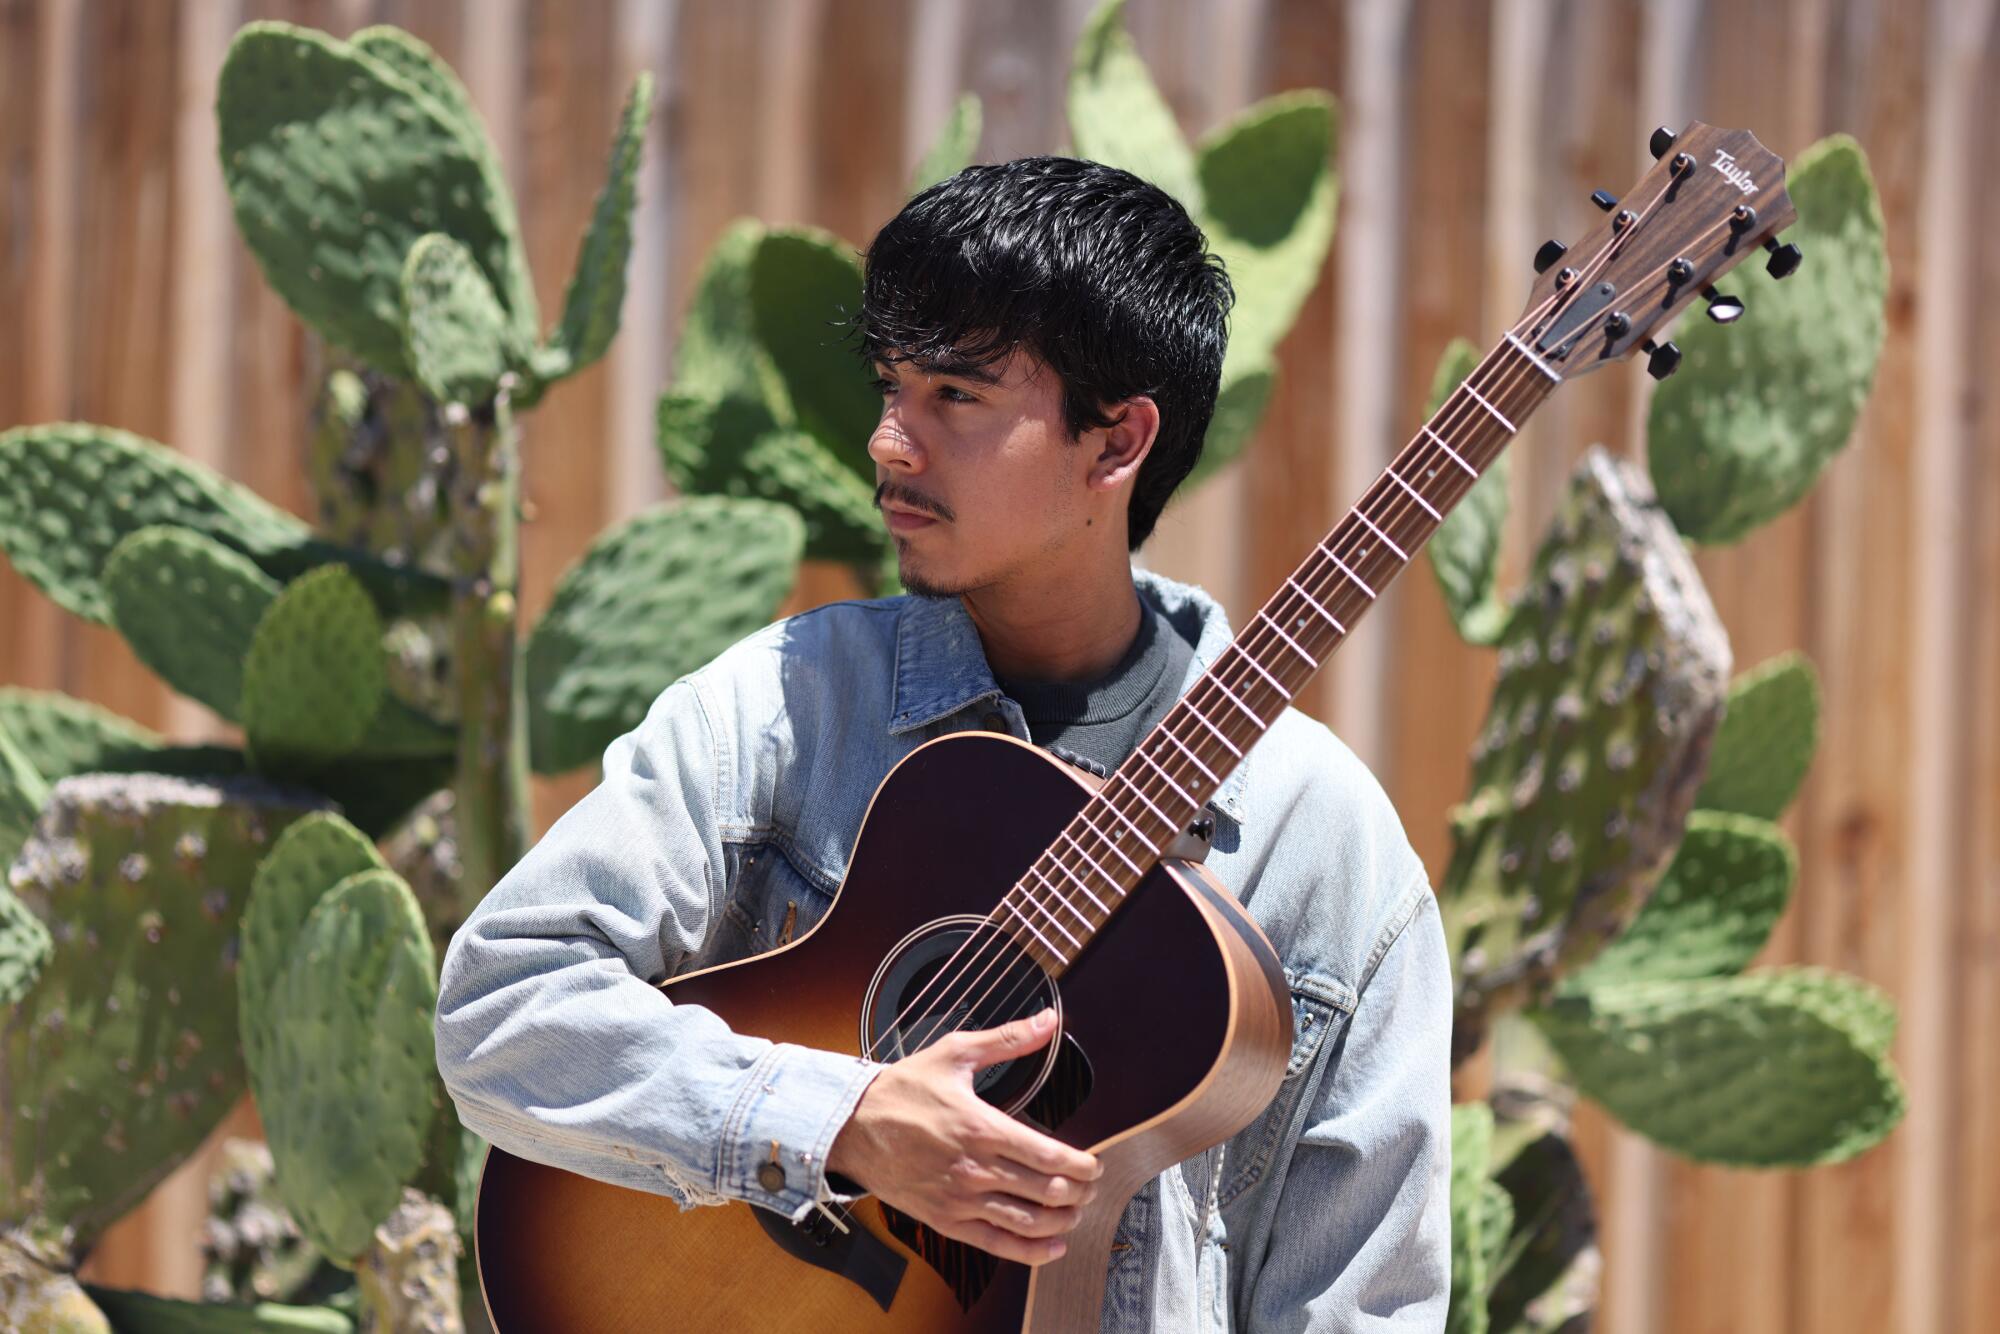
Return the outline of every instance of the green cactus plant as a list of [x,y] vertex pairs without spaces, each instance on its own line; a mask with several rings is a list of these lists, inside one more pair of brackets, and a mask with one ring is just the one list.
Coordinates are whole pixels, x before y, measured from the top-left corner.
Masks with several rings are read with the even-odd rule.
[[1563,972],[1582,965],[1632,918],[1669,860],[1700,780],[1702,760],[1721,714],[1728,662],[1727,639],[1677,535],[1652,506],[1643,477],[1594,450],[1585,458],[1500,642],[1500,673],[1488,722],[1474,751],[1472,794],[1452,815],[1453,853],[1440,888],[1453,953],[1459,962],[1458,1045],[1478,1044],[1489,1012],[1539,999]]
[[209,1215],[203,1226],[201,1248],[204,1266],[200,1298],[207,1303],[249,1305],[261,1302],[309,1303],[349,1287],[349,1277],[313,1249],[277,1196],[273,1185],[274,1165],[268,1146],[259,1140],[232,1138],[224,1140],[208,1184]]
[[313,794],[244,777],[201,782],[148,775],[81,775],[58,780],[33,836],[10,872],[11,889],[47,931],[55,944],[35,981],[0,1026],[0,1075],[13,1108],[0,1161],[0,1215],[64,1256],[79,1257],[99,1234],[197,1146],[243,1090],[235,993],[225,982],[235,961],[236,929],[251,871],[284,826],[325,803]]
[[1818,742],[1819,696],[1816,674],[1803,655],[1787,652],[1740,676],[1731,686],[1724,722],[1715,743],[1708,774],[1697,796],[1697,805],[1706,809],[1738,812],[1768,820],[1776,818],[1791,802],[1804,779]]
[[964,93],[956,102],[937,138],[913,171],[909,192],[912,196],[954,175],[973,161],[983,126],[983,105],[975,93]]
[[[1497,643],[1505,629],[1507,612],[1498,590],[1499,552],[1508,506],[1508,482],[1511,454],[1501,453],[1439,526],[1426,548],[1441,594],[1460,636],[1470,643],[1488,646]],[[1479,363],[1479,351],[1472,342],[1461,338],[1449,344],[1436,369],[1424,413],[1428,421]]]
[[283,588],[244,556],[194,530],[158,524],[129,534],[113,549],[102,570],[102,581],[113,623],[141,661],[182,694],[202,702],[229,721],[240,721],[245,658],[250,652],[258,623]]

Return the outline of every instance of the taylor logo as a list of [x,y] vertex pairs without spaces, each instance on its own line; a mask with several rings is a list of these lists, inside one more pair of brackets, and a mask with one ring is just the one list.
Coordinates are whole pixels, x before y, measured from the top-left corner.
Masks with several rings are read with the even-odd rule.
[[1733,155],[1723,149],[1717,149],[1715,159],[1710,164],[1743,194],[1751,194],[1755,192],[1755,187],[1748,170],[1737,165]]

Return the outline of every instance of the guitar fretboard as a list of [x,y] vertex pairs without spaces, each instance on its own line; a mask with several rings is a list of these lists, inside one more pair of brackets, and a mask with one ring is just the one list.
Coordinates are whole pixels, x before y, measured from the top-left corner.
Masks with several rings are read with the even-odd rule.
[[993,919],[1051,974],[1060,976],[1218,789],[1222,782],[1335,650],[1514,436],[1521,424],[1561,379],[1528,345],[1510,332],[1484,359],[1253,616],[1195,685],[1178,701],[995,908]]

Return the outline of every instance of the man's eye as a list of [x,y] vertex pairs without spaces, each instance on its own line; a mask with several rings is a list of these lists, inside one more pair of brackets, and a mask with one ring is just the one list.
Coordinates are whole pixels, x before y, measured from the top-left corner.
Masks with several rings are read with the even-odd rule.
[[942,385],[939,389],[940,396],[951,402],[960,403],[972,403],[978,401],[974,396],[951,385]]
[[894,382],[878,376],[870,381],[870,387],[880,395],[886,396],[896,389]]

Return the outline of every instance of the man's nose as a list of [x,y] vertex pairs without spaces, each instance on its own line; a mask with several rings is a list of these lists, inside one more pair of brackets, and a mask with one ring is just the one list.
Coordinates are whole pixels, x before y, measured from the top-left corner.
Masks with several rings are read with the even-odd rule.
[[894,410],[884,414],[871,436],[868,445],[868,452],[872,460],[880,467],[903,473],[915,473],[923,470],[923,451],[904,427]]

